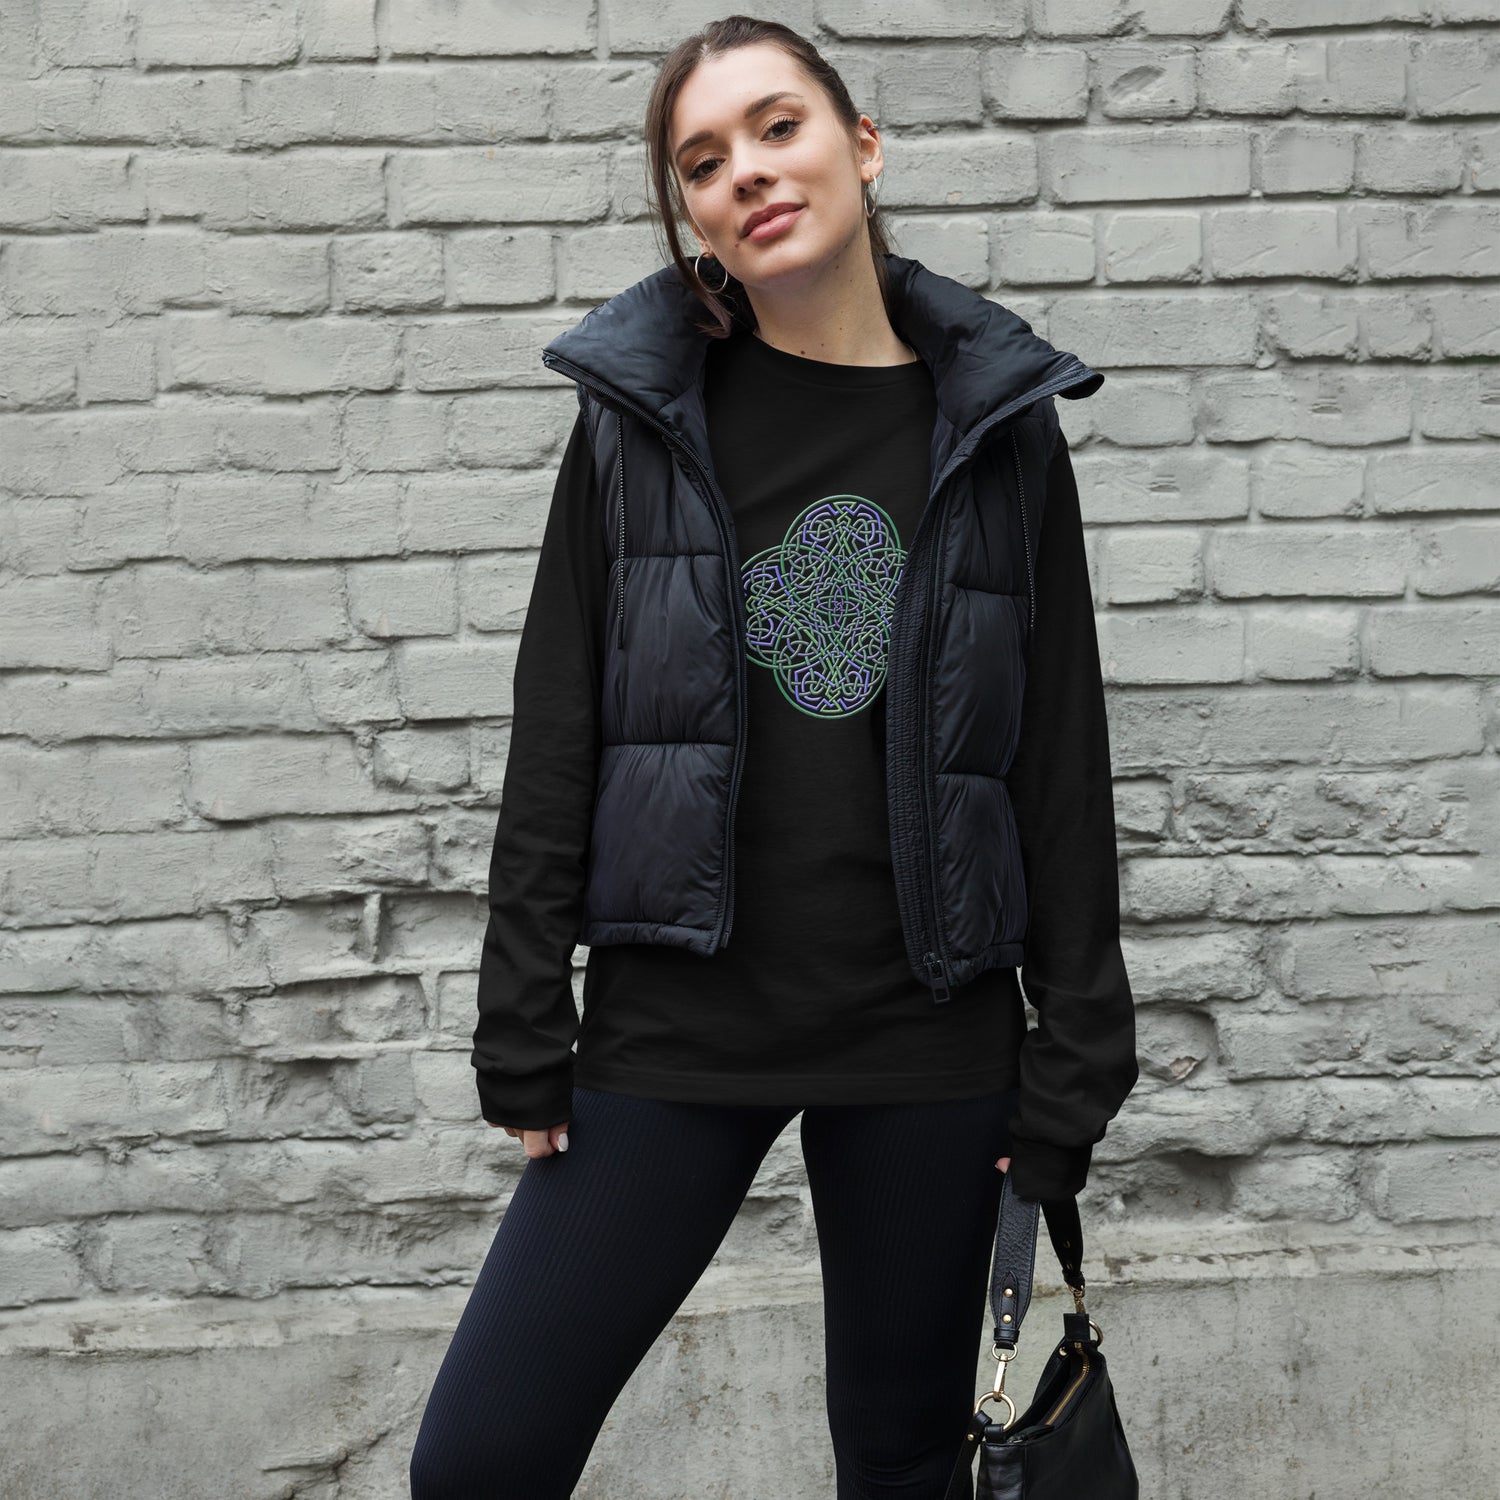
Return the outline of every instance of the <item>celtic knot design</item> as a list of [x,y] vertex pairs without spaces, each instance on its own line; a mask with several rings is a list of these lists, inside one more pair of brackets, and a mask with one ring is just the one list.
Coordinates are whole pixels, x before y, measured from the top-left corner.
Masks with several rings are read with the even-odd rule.
[[747,654],[752,662],[772,670],[781,693],[798,709],[815,717],[840,717],[859,711],[873,699],[885,680],[892,606],[906,556],[894,521],[878,504],[855,495],[833,495],[810,504],[793,519],[781,543],[751,556],[741,568],[748,620]]

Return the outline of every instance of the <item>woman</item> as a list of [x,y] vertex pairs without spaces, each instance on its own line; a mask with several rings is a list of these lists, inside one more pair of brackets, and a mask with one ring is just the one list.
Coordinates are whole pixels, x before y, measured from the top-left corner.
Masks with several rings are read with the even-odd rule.
[[[769,1147],[798,1111],[825,1288],[826,1387],[839,1497],[942,1496],[969,1416],[1001,1176],[1028,1198],[1067,1197],[1084,1186],[1092,1148],[1136,1081],[1132,1000],[1122,961],[1107,729],[1078,499],[1051,397],[1088,395],[1102,378],[993,302],[890,251],[875,203],[883,161],[879,132],[813,47],[786,27],[733,16],[685,42],[665,59],[649,105],[646,143],[671,263],[592,311],[543,351],[547,365],[576,381],[580,409],[557,480],[516,667],[513,729],[493,856],[473,1058],[484,1119],[522,1141],[528,1159],[431,1393],[411,1467],[413,1495],[547,1500],[571,1494],[610,1405],[719,1247]],[[581,1027],[570,988],[574,941],[589,945]],[[1041,1024],[1027,1036],[1017,966]],[[689,224],[699,253],[687,260],[676,220]]]

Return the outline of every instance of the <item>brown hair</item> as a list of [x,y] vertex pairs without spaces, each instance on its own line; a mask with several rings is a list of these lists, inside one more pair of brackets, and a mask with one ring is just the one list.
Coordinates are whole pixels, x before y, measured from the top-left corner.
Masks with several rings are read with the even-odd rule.
[[[753,329],[756,319],[742,284],[724,267],[725,285],[711,289],[696,273],[681,244],[677,220],[688,217],[671,157],[669,136],[671,116],[681,88],[700,62],[755,43],[768,42],[782,47],[828,97],[839,119],[853,132],[861,117],[840,75],[803,36],[783,24],[735,14],[711,23],[676,46],[664,59],[648,99],[645,128],[648,163],[648,197],[665,236],[667,251],[685,284],[703,303],[711,319],[697,325],[702,332],[717,337],[727,337],[736,324]],[[878,283],[890,315],[889,286],[885,257],[892,249],[879,206],[866,220]]]

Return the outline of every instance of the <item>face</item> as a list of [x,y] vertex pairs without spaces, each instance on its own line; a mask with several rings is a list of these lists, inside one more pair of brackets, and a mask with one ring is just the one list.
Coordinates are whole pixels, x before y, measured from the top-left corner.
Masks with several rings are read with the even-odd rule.
[[[866,115],[854,134],[837,118],[827,97],[780,47],[760,42],[699,63],[680,90],[673,113],[668,141],[684,202],[699,243],[685,248],[708,250],[751,290],[819,270],[851,247],[869,243],[865,229],[864,184],[878,175],[883,165],[878,132]],[[748,221],[759,211],[781,204],[792,205],[791,212],[747,232]],[[723,274],[705,264],[702,273],[715,286]]]

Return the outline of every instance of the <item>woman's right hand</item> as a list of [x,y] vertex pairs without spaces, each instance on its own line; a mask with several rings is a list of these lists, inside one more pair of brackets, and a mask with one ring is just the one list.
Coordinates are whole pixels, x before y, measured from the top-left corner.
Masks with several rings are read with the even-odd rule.
[[522,1140],[527,1158],[539,1158],[551,1155],[556,1151],[566,1151],[568,1147],[567,1129],[569,1120],[543,1129],[534,1129],[500,1125],[490,1121],[491,1128],[503,1128],[508,1135]]

